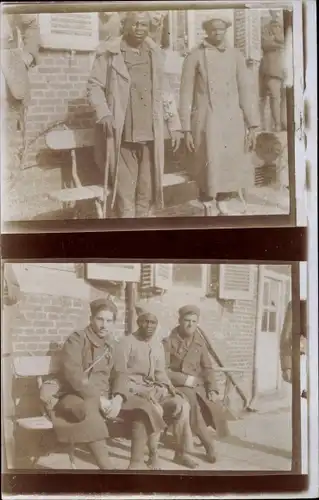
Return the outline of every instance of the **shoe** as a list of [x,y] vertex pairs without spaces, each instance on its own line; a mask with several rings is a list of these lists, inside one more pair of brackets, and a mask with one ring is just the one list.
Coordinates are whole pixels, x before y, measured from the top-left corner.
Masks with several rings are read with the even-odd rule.
[[198,463],[193,460],[189,455],[185,454],[180,454],[176,453],[174,458],[174,462],[178,464],[186,467],[191,469],[195,469],[198,467]]
[[147,468],[144,462],[131,462],[129,465],[128,470],[145,470]]
[[206,461],[212,464],[214,464],[217,460],[215,453],[215,451],[213,447],[211,446],[207,446],[206,448],[205,446],[206,451],[205,460]]
[[147,461],[147,466],[152,470],[161,470],[159,458],[157,454],[155,456],[155,454],[151,456],[150,455],[148,462]]

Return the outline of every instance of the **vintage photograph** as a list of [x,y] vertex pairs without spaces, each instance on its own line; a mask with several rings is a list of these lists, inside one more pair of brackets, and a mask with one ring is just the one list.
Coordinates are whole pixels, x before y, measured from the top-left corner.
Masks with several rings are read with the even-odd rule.
[[[292,464],[307,456],[304,445],[293,445],[300,421],[306,422],[307,402],[307,338],[306,299],[303,292],[292,294],[293,273],[299,265],[282,262],[270,264],[254,263],[207,262],[203,263],[168,262],[14,262],[2,261],[2,387],[3,471],[73,471],[116,470],[231,473],[242,471],[295,472]],[[300,351],[300,398],[292,388],[294,367],[291,329],[296,325],[295,308],[301,308],[297,347]],[[297,407],[299,417],[297,424],[293,413]]]
[[[208,225],[235,216],[234,223],[244,216],[250,216],[244,224],[250,225],[257,216],[291,216],[293,225],[296,207],[295,184],[295,157],[303,171],[304,156],[299,152],[303,141],[300,125],[303,110],[298,108],[302,77],[302,32],[294,32],[295,21],[301,19],[300,2],[280,8],[280,2],[256,9],[237,2],[236,8],[215,9],[211,2],[208,9],[181,9],[175,10],[171,1],[171,10],[149,10],[152,4],[144,2],[115,11],[110,4],[101,2],[100,11],[66,10],[57,5],[38,13],[15,13],[14,7],[1,8],[1,105],[5,116],[2,134],[2,223],[5,228],[16,222],[71,220],[122,219],[153,219],[155,227],[161,227],[160,218],[180,218],[190,217],[190,225],[197,223],[191,218],[205,216]],[[297,50],[300,66],[294,66],[294,55]]]

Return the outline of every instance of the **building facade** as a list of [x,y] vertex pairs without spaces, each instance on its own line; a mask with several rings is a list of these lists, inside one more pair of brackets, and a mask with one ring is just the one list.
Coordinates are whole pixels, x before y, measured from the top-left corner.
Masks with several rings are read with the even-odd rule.
[[[260,266],[253,264],[143,264],[24,263],[12,265],[21,287],[22,297],[15,316],[5,328],[6,333],[13,337],[14,355],[46,355],[55,352],[74,329],[84,327],[89,319],[89,302],[96,298],[110,295],[118,307],[115,335],[119,338],[135,329],[134,303],[151,303],[158,313],[159,327],[157,335],[164,338],[176,326],[178,318],[177,313],[178,308],[189,303],[196,303],[201,309],[200,325],[210,345],[224,367],[235,369],[234,378],[248,401],[259,395],[280,392],[282,385],[279,348],[280,334],[288,302],[291,297],[291,266]],[[218,377],[222,388],[225,381],[224,375],[220,372]],[[133,284],[134,296],[132,301],[130,284]]]

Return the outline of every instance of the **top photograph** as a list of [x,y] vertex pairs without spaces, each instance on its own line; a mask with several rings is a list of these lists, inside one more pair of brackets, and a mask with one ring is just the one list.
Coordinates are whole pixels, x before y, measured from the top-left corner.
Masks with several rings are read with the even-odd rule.
[[160,2],[117,3],[100,2],[98,7],[80,4],[67,7],[60,4],[1,7],[1,128],[2,232],[66,230],[156,229],[306,225],[302,216],[305,169],[303,122],[303,38],[301,3],[295,2],[280,8],[280,2],[263,2],[263,8],[253,8],[239,2],[231,8],[213,8],[214,1],[189,10],[187,2],[164,3],[167,10],[149,10],[161,7]]

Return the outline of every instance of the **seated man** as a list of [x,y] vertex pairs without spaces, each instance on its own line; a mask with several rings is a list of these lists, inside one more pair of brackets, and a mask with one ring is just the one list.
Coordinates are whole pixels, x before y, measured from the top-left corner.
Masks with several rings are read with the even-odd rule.
[[212,437],[207,426],[211,426],[215,428],[220,437],[229,434],[223,408],[219,400],[218,390],[215,380],[213,366],[208,354],[205,342],[198,330],[198,323],[200,312],[197,306],[188,305],[179,309],[179,324],[163,342],[166,355],[167,372],[174,386],[186,396],[191,405],[190,422],[193,433],[198,436],[206,451],[206,458],[211,463],[215,463],[216,459]]
[[[115,369],[118,365],[119,373],[127,371],[129,393],[140,396],[151,402],[152,406],[151,419],[153,415],[164,420],[167,425],[173,424],[173,431],[176,445],[174,461],[189,468],[194,469],[197,465],[188,454],[189,448],[192,441],[191,431],[189,423],[189,404],[182,394],[177,394],[165,371],[165,356],[161,342],[157,339],[155,334],[158,324],[158,320],[155,314],[141,308],[136,308],[139,312],[138,319],[138,330],[120,341]],[[160,435],[157,431],[148,438],[149,456],[149,466],[154,469],[159,469],[157,449]],[[141,452],[147,443],[141,443]]]
[[94,456],[100,469],[114,469],[114,465],[108,455],[108,448],[106,442],[108,435],[107,421],[113,420],[120,416],[124,421],[124,428],[132,439],[130,464],[128,469],[134,469],[140,466],[141,442],[147,439],[147,435],[161,430],[161,419],[150,420],[147,415],[151,414],[151,403],[133,395],[129,395],[127,391],[127,375],[119,371],[115,372],[113,356],[115,348],[112,333],[117,313],[116,306],[110,300],[99,299],[91,303],[91,317],[90,324],[85,329],[74,332],[66,341],[62,350],[61,369],[59,380],[59,389],[57,393],[57,401],[49,412],[58,440],[62,442],[75,444],[86,443]]

